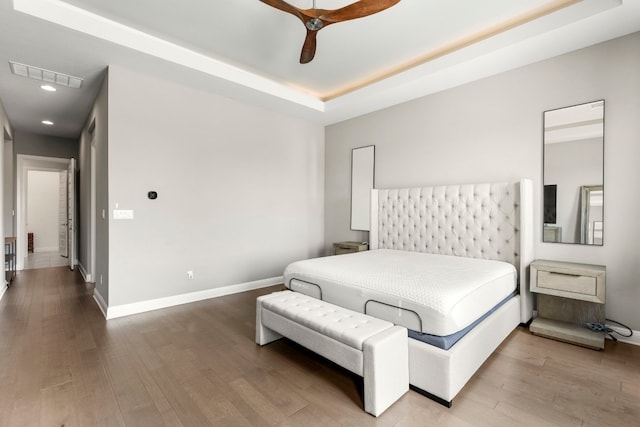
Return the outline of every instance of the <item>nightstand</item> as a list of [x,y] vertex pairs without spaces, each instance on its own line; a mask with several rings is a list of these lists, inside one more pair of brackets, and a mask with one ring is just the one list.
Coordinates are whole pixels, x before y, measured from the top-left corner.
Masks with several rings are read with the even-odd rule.
[[333,254],[338,255],[363,251],[366,251],[368,248],[368,244],[361,242],[352,242],[348,241],[346,242],[338,242],[333,244]]
[[586,327],[586,323],[605,324],[605,266],[542,260],[535,260],[530,267],[530,275],[531,291],[537,294],[537,316],[530,325],[530,331],[534,334],[586,347],[594,349],[604,349],[605,331],[593,331]]

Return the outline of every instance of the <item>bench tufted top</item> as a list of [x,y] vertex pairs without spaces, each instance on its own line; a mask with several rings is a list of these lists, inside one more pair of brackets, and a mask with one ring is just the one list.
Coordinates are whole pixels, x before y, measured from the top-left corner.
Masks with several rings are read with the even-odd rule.
[[381,332],[394,326],[393,323],[359,313],[298,293],[286,290],[274,293],[262,300],[262,307],[304,326],[356,349],[362,350],[364,341],[369,338]]

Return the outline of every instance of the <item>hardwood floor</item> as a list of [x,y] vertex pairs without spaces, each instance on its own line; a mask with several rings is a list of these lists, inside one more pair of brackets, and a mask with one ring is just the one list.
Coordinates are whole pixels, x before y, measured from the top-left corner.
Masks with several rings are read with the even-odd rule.
[[261,348],[254,343],[255,297],[278,288],[269,288],[106,321],[92,298],[92,286],[84,283],[79,274],[62,267],[21,271],[0,303],[0,426],[276,426],[598,426],[640,426],[640,347],[608,341],[602,353],[530,335],[527,330],[518,327],[461,391],[450,410],[411,391],[377,419],[362,411],[360,379],[289,341],[281,340]]
[[37,269],[53,267],[65,266],[69,264],[68,258],[61,256],[58,251],[48,251],[46,252],[41,252],[29,253],[26,258],[25,256],[23,269]]

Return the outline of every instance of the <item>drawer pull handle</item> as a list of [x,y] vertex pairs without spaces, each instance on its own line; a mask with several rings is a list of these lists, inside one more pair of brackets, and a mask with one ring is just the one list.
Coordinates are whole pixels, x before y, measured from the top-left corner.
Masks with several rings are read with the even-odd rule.
[[558,272],[549,272],[549,274],[554,275],[559,275],[573,277],[580,277],[583,275],[577,274],[568,273]]

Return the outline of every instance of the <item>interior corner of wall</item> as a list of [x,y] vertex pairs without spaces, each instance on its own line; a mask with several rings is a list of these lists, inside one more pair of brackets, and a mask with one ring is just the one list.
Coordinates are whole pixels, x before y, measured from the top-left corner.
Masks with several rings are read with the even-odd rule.
[[94,288],[93,296],[94,300],[97,304],[103,315],[107,320],[108,318],[108,305],[107,303],[97,288]]

